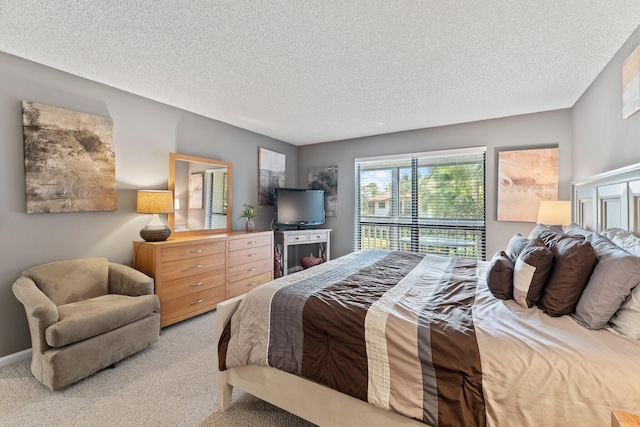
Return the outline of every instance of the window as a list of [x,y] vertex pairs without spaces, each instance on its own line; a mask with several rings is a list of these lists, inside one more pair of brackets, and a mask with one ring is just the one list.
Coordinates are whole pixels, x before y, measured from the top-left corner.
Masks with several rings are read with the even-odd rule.
[[486,259],[485,240],[485,147],[370,158],[355,159],[356,173],[355,250],[372,249],[403,250],[424,253],[431,253],[477,259]]

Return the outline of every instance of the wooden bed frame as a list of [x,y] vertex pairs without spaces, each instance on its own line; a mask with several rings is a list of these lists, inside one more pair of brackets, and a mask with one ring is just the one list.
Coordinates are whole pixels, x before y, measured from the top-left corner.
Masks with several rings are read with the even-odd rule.
[[[384,410],[375,406],[301,377],[268,367],[248,366],[228,370],[217,373],[217,385],[220,401],[219,410],[224,411],[230,406],[233,387],[237,387],[248,393],[300,417],[318,425],[345,426],[420,426],[425,427],[426,423]],[[588,178],[572,182],[572,217],[574,222],[589,230],[599,232],[607,228],[616,227],[640,233],[640,163],[624,168],[618,169]],[[217,304],[216,340],[219,340],[225,325],[236,310],[242,299],[241,296]]]

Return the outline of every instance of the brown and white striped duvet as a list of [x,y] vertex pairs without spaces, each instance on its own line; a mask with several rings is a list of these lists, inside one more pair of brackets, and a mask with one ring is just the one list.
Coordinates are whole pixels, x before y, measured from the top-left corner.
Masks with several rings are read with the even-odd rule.
[[[375,405],[436,426],[549,425],[586,418],[582,425],[596,425],[609,416],[607,405],[619,403],[617,407],[636,404],[639,400],[621,401],[607,386],[601,394],[595,390],[566,392],[574,387],[567,372],[556,372],[557,356],[562,351],[561,360],[576,360],[594,343],[591,336],[583,337],[583,330],[590,334],[601,332],[611,335],[600,339],[620,339],[605,331],[587,331],[567,316],[551,319],[535,308],[526,310],[509,301],[496,300],[487,290],[484,281],[485,263],[438,256],[386,251],[362,251],[269,283],[247,294],[227,327],[219,346],[220,370],[247,365],[270,366],[308,378]],[[614,377],[608,369],[608,379],[628,398],[629,387],[633,391],[639,375],[634,373],[627,382],[624,372]],[[575,387],[591,387],[583,376],[579,376]],[[558,337],[549,334],[549,324],[559,327]],[[625,343],[626,349],[640,354],[640,347]],[[577,349],[566,344],[567,338],[582,335],[572,343]],[[562,381],[560,389],[553,384],[556,373]],[[594,386],[604,382],[595,372]],[[561,396],[573,401],[562,401]]]

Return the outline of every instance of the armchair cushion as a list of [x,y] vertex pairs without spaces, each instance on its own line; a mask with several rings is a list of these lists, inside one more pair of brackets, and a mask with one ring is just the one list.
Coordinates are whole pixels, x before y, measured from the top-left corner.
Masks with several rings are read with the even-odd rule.
[[108,279],[109,261],[105,258],[87,258],[82,259],[54,262],[37,266],[24,271],[23,275],[32,279],[40,289],[55,305],[59,306],[108,294]]
[[159,308],[159,298],[155,295],[146,295],[134,297],[122,295],[109,294],[82,301],[73,302],[58,307],[59,321],[50,326],[46,331],[46,343],[52,347],[60,347],[90,338],[118,328],[142,318],[152,313]]

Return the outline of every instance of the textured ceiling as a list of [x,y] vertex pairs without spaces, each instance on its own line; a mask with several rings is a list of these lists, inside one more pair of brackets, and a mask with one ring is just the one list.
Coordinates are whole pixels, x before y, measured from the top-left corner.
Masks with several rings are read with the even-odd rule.
[[254,1],[242,0],[135,0],[85,1],[0,0],[0,50],[11,54],[293,144],[300,145],[465,122],[571,107],[640,23],[640,0],[479,0],[475,1],[401,0]]

